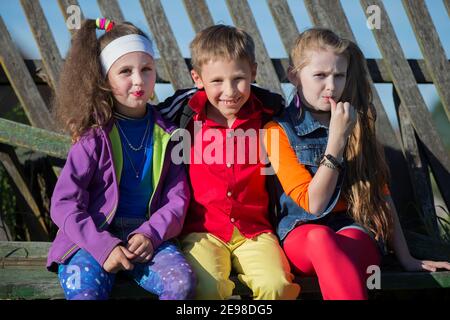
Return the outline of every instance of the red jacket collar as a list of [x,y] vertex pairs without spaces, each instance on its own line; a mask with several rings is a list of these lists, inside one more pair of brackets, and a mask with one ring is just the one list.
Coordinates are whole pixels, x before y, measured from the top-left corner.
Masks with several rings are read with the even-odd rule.
[[[264,107],[262,103],[252,91],[248,100],[237,114],[237,117],[241,119],[249,119],[256,118],[260,117],[260,112],[261,112],[271,117],[274,113],[272,109]],[[188,104],[191,109],[196,113],[200,115],[200,117],[204,116],[204,111],[207,104],[208,100],[205,90],[198,90],[191,98]]]

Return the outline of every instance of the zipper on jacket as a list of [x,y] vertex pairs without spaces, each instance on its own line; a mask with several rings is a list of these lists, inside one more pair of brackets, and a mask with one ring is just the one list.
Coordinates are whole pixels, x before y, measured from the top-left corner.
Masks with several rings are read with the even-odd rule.
[[[173,136],[173,135],[179,131],[181,130],[179,129],[175,129],[170,135],[170,137],[168,141],[164,147],[164,154],[162,158],[163,158],[163,163],[160,170],[159,175],[160,178],[161,177],[161,173],[166,165],[166,161],[165,160],[167,152],[167,147],[170,142],[170,140]],[[159,179],[156,186],[153,189],[153,191],[149,201],[148,208],[146,215],[146,218],[149,219],[150,215],[150,210],[153,199],[154,196],[159,185],[161,181],[161,180],[159,177]]]

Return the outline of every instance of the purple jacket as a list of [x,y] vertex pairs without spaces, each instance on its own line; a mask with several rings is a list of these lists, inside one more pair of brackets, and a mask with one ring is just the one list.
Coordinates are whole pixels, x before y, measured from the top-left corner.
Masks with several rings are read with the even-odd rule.
[[[108,232],[108,227],[114,217],[119,199],[118,188],[123,162],[120,138],[113,120],[104,128],[92,129],[76,143],[71,148],[52,195],[50,215],[52,219],[59,229],[48,253],[47,268],[52,271],[56,270],[57,264],[63,263],[81,248],[89,252],[102,267],[110,252],[122,241]],[[150,108],[153,113],[155,121],[153,136],[154,142],[153,146],[152,171],[154,189],[149,205],[148,220],[130,234],[128,238],[137,233],[142,233],[150,239],[155,250],[162,242],[177,236],[181,232],[190,198],[190,193],[184,166],[174,164],[170,157],[173,144],[170,139],[177,129],[165,121],[154,108]]]

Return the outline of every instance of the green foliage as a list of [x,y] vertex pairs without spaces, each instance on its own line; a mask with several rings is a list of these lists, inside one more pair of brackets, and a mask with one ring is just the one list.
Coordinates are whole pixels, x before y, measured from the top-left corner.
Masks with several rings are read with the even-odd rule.
[[450,125],[449,120],[446,113],[444,109],[441,101],[440,101],[438,102],[437,102],[433,110],[432,114],[432,118],[434,123],[442,141],[445,147],[449,152],[450,154]]
[[[17,225],[20,224],[17,220],[16,209],[17,211],[17,200],[16,191],[11,183],[13,183],[4,167],[0,164],[0,213],[2,220],[5,225],[0,226],[1,229],[7,227],[10,233],[12,240],[17,240],[16,229]],[[13,107],[5,112],[2,116],[3,118],[14,121],[26,124],[29,124],[29,122],[23,108],[19,103]]]
[[30,125],[30,124],[24,110],[20,104],[15,105],[12,109],[6,111],[2,117],[9,120],[21,123]]
[[0,165],[0,214],[2,218],[2,221],[5,225],[0,226],[0,228],[3,228],[7,227],[11,234],[11,240],[15,240],[15,234],[14,230],[16,225],[17,225],[15,211],[17,197],[16,199],[15,191],[11,185],[11,182],[9,176],[4,167]]

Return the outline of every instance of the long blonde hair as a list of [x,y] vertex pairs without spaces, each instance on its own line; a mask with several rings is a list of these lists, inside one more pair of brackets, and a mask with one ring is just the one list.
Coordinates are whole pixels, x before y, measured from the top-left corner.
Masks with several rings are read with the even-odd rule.
[[343,189],[343,195],[349,204],[349,212],[355,221],[374,233],[377,239],[389,240],[392,236],[393,222],[390,210],[385,198],[384,190],[389,178],[389,173],[382,147],[376,137],[375,127],[376,111],[372,101],[372,92],[365,67],[366,61],[359,47],[352,41],[341,38],[330,30],[321,28],[310,28],[299,35],[291,52],[291,72],[296,73],[298,79],[298,73],[308,62],[308,53],[312,50],[330,50],[336,54],[345,56],[348,60],[347,77],[341,100],[349,102],[354,106],[357,113],[357,118],[355,127],[349,138],[344,154],[346,161],[346,168]]

